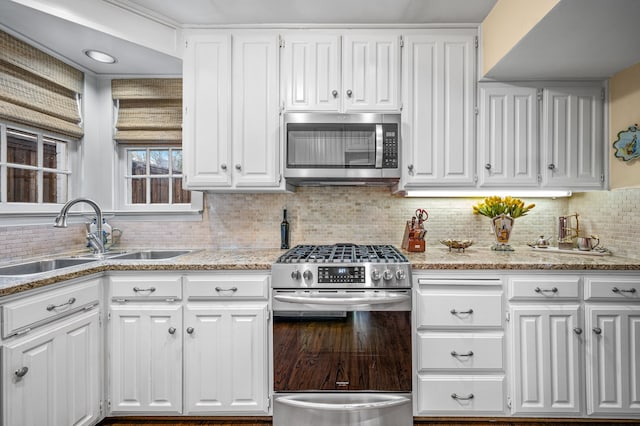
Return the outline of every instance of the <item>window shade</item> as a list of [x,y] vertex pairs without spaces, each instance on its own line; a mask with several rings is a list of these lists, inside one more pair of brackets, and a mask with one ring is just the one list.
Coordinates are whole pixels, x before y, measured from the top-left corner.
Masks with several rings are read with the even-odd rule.
[[80,139],[83,135],[79,98],[83,91],[84,77],[82,72],[0,30],[0,118]]
[[116,130],[114,138],[119,141],[134,142],[138,141],[173,142],[182,140],[182,79],[117,79],[112,81],[112,96],[118,108]]

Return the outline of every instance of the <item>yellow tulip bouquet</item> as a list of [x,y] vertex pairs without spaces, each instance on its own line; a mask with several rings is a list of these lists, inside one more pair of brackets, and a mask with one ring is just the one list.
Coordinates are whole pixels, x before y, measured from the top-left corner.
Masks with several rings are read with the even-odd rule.
[[535,204],[530,204],[525,206],[524,202],[520,199],[507,196],[503,198],[498,196],[491,196],[473,206],[473,213],[478,214],[492,218],[504,214],[509,216],[514,219],[526,215],[529,211],[535,207]]

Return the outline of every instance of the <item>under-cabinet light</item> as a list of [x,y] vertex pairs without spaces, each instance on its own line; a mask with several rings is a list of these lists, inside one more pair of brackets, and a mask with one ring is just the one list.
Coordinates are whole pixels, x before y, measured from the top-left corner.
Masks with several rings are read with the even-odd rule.
[[96,61],[103,63],[110,64],[117,62],[116,58],[106,53],[97,50],[89,49],[84,51],[85,55]]
[[470,197],[506,196],[536,198],[551,198],[570,197],[573,192],[564,190],[501,190],[497,191],[485,190],[408,190],[404,193],[406,197],[420,197],[437,198],[460,197]]

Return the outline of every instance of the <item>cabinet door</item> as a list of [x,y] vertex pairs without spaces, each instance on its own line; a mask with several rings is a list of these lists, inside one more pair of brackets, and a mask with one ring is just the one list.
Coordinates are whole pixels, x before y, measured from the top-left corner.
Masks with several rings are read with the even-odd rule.
[[545,308],[539,307],[511,307],[512,363],[513,367],[511,385],[513,396],[512,412],[516,414],[529,413],[580,413],[580,378],[581,374],[580,355],[581,350],[580,337],[582,331],[578,328],[578,306],[550,306]]
[[342,96],[340,88],[340,37],[336,35],[292,32],[284,35],[283,42],[283,75],[285,103],[285,109],[292,111],[339,111]]
[[534,187],[538,185],[538,113],[537,92],[536,88],[516,87],[512,86],[504,87],[487,86],[480,89],[480,102],[478,168],[481,186],[530,186]]
[[192,332],[186,335],[184,346],[187,414],[208,412],[215,413],[268,413],[269,383],[268,379],[269,363],[267,339],[267,303],[256,304],[218,304],[188,305],[185,312],[185,327],[192,327]]
[[2,349],[3,424],[27,426],[66,425],[70,424],[79,425],[95,424],[99,416],[100,391],[99,342],[98,310],[94,310],[48,328],[37,334],[23,337],[5,345]]
[[386,34],[364,33],[348,33],[343,38],[343,83],[341,96],[344,100],[343,105],[345,111],[399,111],[400,40],[400,35],[396,33]]
[[278,55],[279,47],[277,35],[272,34],[245,34],[233,36],[233,160],[234,186],[239,187],[277,187],[280,183],[280,162],[278,92]]
[[606,158],[603,130],[603,110],[602,87],[567,87],[559,88],[545,89],[543,93],[543,127],[542,141],[543,161],[542,166],[543,180],[542,185],[548,187],[562,187],[584,189],[601,189],[604,181],[603,168],[603,159]]
[[467,32],[448,35],[428,34],[406,36],[403,60],[403,96],[404,102],[402,131],[404,163],[402,177],[404,188],[431,186],[471,186],[475,184],[474,173],[475,156],[474,149],[474,116],[473,112],[475,55],[474,34]]
[[153,306],[139,304],[135,305],[112,306],[110,313],[110,403],[112,412],[159,412],[177,414],[181,413],[182,389],[182,309],[180,305]]
[[637,413],[640,408],[640,310],[638,305],[600,306],[586,306],[587,325],[586,335],[587,343],[587,401],[589,414],[600,413],[616,414]]
[[231,117],[230,89],[231,85],[231,37],[227,34],[208,34],[187,36],[183,62],[183,94],[184,114],[183,139],[182,143],[184,163],[184,174],[183,181],[187,189],[205,189],[213,187],[229,187],[231,183],[230,133]]

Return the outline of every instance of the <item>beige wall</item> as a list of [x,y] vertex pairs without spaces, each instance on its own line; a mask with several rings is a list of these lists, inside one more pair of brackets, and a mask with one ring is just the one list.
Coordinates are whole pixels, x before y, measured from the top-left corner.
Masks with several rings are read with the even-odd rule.
[[552,9],[558,4],[560,0],[498,0],[494,7],[482,23],[482,75],[485,75]]
[[610,124],[609,128],[610,133],[608,143],[611,148],[610,159],[610,189],[629,188],[640,188],[640,160],[624,161],[614,156],[615,150],[612,145],[617,139],[617,134],[622,131],[626,131],[631,125],[640,124],[640,62],[614,75],[610,80]]

